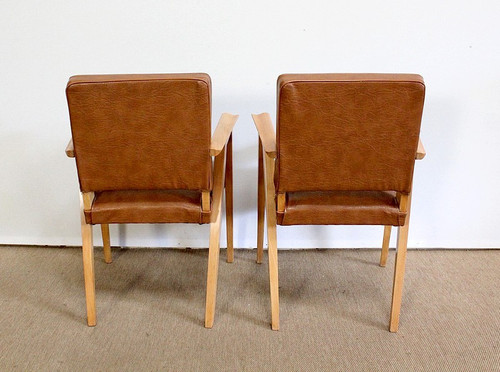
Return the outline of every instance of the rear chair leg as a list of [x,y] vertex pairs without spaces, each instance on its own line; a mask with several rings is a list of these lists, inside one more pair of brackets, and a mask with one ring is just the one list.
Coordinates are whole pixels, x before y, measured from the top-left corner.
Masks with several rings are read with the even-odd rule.
[[398,228],[397,249],[395,261],[395,265],[392,296],[391,312],[389,328],[390,332],[397,332],[398,330],[400,313],[402,298],[402,294],[404,279],[408,237],[410,217],[410,213],[411,195],[408,195],[406,200],[402,203],[406,205],[404,208],[407,212],[406,220],[404,225]]
[[93,232],[92,225],[86,223],[84,212],[84,202],[85,196],[82,196],[81,209],[81,222],[82,244],[83,265],[85,289],[87,313],[87,322],[88,326],[95,326],[96,324],[95,286],[94,261]]
[[279,330],[279,293],[278,270],[277,244],[276,231],[276,225],[272,226],[268,221],[268,245],[269,267],[270,292],[271,298],[271,304],[272,320],[271,325],[273,330]]
[[272,321],[271,324],[273,330],[279,330],[279,292],[278,269],[277,243],[276,220],[276,212],[274,178],[274,159],[266,155],[266,198],[268,249],[269,265],[269,274],[270,288]]
[[212,210],[210,226],[209,251],[206,296],[205,328],[213,328],[215,314],[217,283],[219,262],[220,242],[221,212],[221,205],[224,182],[224,171],[225,149],[220,154],[216,156],[214,164],[214,182],[213,189]]
[[212,328],[214,322],[216,299],[217,284],[218,274],[219,258],[220,246],[219,242],[220,236],[220,212],[216,221],[210,224],[210,231],[209,254],[208,262],[207,285],[206,305],[205,320],[205,328]]

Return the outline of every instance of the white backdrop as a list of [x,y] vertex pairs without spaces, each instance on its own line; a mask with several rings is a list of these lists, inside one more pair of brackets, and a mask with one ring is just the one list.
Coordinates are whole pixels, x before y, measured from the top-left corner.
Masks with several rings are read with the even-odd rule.
[[[423,75],[428,86],[421,134],[429,156],[416,164],[412,218],[409,247],[500,247],[500,175],[498,163],[500,159],[500,3],[496,0],[474,1],[383,1],[353,0],[349,2],[317,1],[141,1],[23,1],[1,0],[0,20],[0,244],[80,245],[78,186],[74,161],[65,157],[64,152],[70,133],[64,90],[69,75],[94,73],[206,72],[212,76],[214,121],[224,111],[241,114],[234,133],[235,221],[235,246],[241,248],[256,247],[256,227],[257,135],[250,117],[251,112],[275,112],[275,84],[278,74],[288,72],[411,72]],[[285,248],[336,247],[380,247],[382,236],[382,227],[307,227],[278,228],[279,247]],[[111,228],[113,246],[176,246],[207,247],[209,227],[195,225],[129,225]]]

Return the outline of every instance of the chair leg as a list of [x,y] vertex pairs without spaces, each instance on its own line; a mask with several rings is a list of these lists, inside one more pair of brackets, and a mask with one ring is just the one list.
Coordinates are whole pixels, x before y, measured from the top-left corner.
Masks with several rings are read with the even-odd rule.
[[226,217],[226,224],[227,246],[227,262],[231,264],[234,260],[233,233],[233,185],[232,162],[232,134],[231,134],[227,143],[226,163],[225,176],[225,195]]
[[258,173],[258,220],[257,243],[257,256],[256,263],[262,263],[263,252],[264,230],[265,208],[265,194],[264,175],[263,158],[263,154],[262,143],[259,137],[259,150]]
[[274,159],[266,155],[266,194],[267,226],[268,246],[269,268],[270,293],[271,301],[271,310],[272,320],[271,325],[273,330],[279,330],[279,292],[278,269],[277,243],[276,220],[275,188],[274,185]]
[[212,209],[210,227],[209,252],[207,278],[206,300],[205,323],[205,328],[213,328],[215,312],[217,284],[219,262],[220,242],[221,212],[221,206],[224,177],[224,172],[225,150],[215,157]]
[[87,322],[88,326],[96,326],[95,286],[94,261],[93,233],[92,230],[92,225],[85,223],[85,218],[82,211],[82,224],[81,222],[82,240],[83,266],[87,314]]
[[107,224],[101,224],[101,229],[103,245],[104,259],[107,264],[113,263],[112,262],[112,255],[111,251],[110,240],[109,225]]
[[404,279],[408,237],[410,216],[411,194],[408,198],[408,210],[405,225],[398,228],[397,249],[395,263],[391,309],[391,312],[389,328],[390,332],[398,332],[399,320],[402,298],[402,294]]
[[382,248],[379,265],[385,268],[388,255],[390,239],[392,226],[389,225],[384,227],[384,232],[383,239]]
[[220,231],[220,215],[215,222],[210,223],[210,232],[209,255],[208,262],[207,285],[206,305],[205,320],[205,328],[212,328],[214,322],[216,299],[217,283],[218,275],[219,257],[220,247],[219,243]]
[[272,320],[271,324],[273,330],[279,330],[279,293],[278,270],[277,244],[276,229],[276,224],[272,225],[272,223],[268,221],[268,245],[269,267],[270,292],[271,298],[271,306]]

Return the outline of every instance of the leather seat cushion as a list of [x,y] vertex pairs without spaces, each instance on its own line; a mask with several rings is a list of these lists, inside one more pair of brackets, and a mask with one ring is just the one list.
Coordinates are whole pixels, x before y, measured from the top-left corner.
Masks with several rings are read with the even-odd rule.
[[406,213],[400,212],[395,192],[389,191],[320,191],[304,192],[288,192],[285,213],[278,213],[278,224],[283,225],[386,225],[401,226],[405,224]]
[[85,211],[86,223],[93,224],[124,223],[205,223],[209,222],[210,213],[202,213],[201,206],[201,193],[198,191],[184,190],[122,190],[118,191],[106,191],[96,192],[93,204],[90,211]]

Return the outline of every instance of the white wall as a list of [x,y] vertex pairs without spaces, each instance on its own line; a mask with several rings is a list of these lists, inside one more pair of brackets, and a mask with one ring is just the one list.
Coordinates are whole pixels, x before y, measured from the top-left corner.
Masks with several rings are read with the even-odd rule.
[[[500,166],[500,51],[499,2],[495,0],[475,1],[383,1],[353,0],[349,2],[319,1],[126,1],[24,1],[2,0],[0,10],[0,244],[80,245],[78,186],[74,161],[65,157],[64,152],[70,133],[64,90],[69,75],[94,73],[208,72],[213,80],[214,117],[225,111],[239,113],[241,117],[234,132],[235,192],[235,247],[256,247],[256,217],[257,135],[250,117],[251,112],[275,111],[275,82],[278,74],[288,72],[415,72],[423,75],[428,86],[421,134],[429,156],[416,165],[410,247],[500,247]],[[279,247],[373,247],[381,245],[381,227],[279,227]],[[112,226],[112,243],[130,246],[180,246],[207,247],[208,226],[188,225]]]

